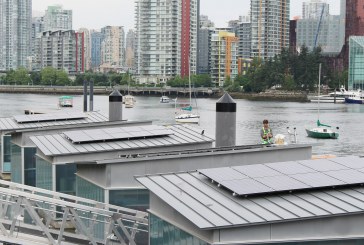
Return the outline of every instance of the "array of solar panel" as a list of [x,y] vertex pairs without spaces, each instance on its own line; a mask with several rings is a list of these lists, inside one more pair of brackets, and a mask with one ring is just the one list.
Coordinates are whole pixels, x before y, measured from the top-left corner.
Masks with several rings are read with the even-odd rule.
[[88,117],[84,114],[64,114],[60,113],[58,114],[41,114],[23,115],[19,115],[12,117],[19,123],[31,123],[38,122],[57,121],[63,121],[68,120],[83,119]]
[[360,184],[364,183],[364,158],[354,157],[345,157],[341,158],[282,162],[239,166],[198,170],[197,171],[215,182],[219,185],[231,190],[236,195],[250,195],[277,192],[320,188]]
[[99,142],[119,140],[127,139],[144,138],[149,138],[153,137],[164,136],[173,134],[173,131],[166,128],[162,126],[154,125],[150,125],[146,126],[142,126],[120,127],[100,129],[85,130],[79,131],[72,131],[64,132],[65,136],[74,143],[84,143]]

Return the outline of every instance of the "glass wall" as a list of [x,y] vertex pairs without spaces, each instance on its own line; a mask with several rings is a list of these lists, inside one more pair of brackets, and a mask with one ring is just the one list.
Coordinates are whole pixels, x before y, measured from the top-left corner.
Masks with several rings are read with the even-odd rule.
[[36,152],[36,148],[32,148],[28,147],[29,148],[24,148],[24,184],[27,185],[36,187],[36,161],[35,156]]
[[4,162],[3,163],[3,172],[7,172],[10,173],[11,171],[11,136],[6,136],[8,135],[4,136],[3,155]]
[[13,182],[22,184],[22,156],[21,147],[15,144],[11,144],[11,152],[12,154],[11,158],[12,162],[11,169],[11,181]]
[[364,90],[364,37],[362,36],[351,36],[349,39],[349,74],[348,89],[351,90],[355,90],[359,89]]
[[59,192],[72,195],[76,195],[76,183],[75,185],[76,180],[76,176],[75,174],[77,170],[76,165],[77,164],[67,164],[63,165],[56,165],[56,191]]
[[145,210],[149,208],[149,190],[143,189],[134,189],[130,190],[110,190],[109,193],[109,203],[115,205],[128,208],[143,211],[147,211]]
[[53,178],[52,173],[52,164],[39,157],[36,157],[36,187],[45,189],[50,190],[52,190],[52,182]]
[[76,196],[94,200],[100,202],[105,202],[105,200],[104,189],[78,176],[76,176]]
[[178,228],[163,220],[154,215],[150,214],[150,245],[206,245],[210,245],[207,243]]

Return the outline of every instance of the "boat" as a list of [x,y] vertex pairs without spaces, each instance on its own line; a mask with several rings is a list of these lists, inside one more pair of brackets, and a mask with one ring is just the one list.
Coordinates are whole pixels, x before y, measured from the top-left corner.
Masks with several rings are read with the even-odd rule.
[[361,95],[361,90],[353,91],[347,91],[344,86],[341,86],[339,91],[332,92],[327,95],[322,95],[310,96],[308,99],[312,102],[318,102],[319,99],[320,101],[320,103],[344,103],[346,102],[346,98],[353,98]]
[[357,96],[345,98],[345,103],[352,104],[364,104],[364,95],[363,94],[357,95],[355,95]]
[[61,107],[73,107],[73,97],[71,96],[61,96],[60,98],[59,96],[59,101],[58,106]]
[[[306,130],[308,137],[316,138],[321,139],[336,139],[339,137],[339,133],[336,131],[332,129],[333,128],[329,125],[323,124],[320,122],[320,89],[321,83],[320,85],[321,77],[321,62],[319,65],[319,73],[318,92],[318,104],[317,108],[318,118],[317,123],[316,121],[317,126],[313,128],[307,129],[306,127]],[[336,128],[337,130],[340,128]]]
[[125,106],[125,108],[133,108],[135,104],[136,100],[135,97],[131,95],[129,91],[130,81],[130,75],[129,75],[127,91],[128,91],[128,94],[124,96],[123,97],[123,102]]
[[170,102],[170,98],[167,96],[162,96],[160,99],[160,103],[169,103]]
[[[192,93],[191,82],[190,67],[189,70],[189,104],[186,106],[181,108],[179,112],[176,111],[175,120],[176,122],[181,123],[199,123],[200,115],[192,112]],[[177,98],[175,101],[175,108],[177,104]]]
[[124,96],[123,97],[123,102],[125,106],[125,108],[133,108],[135,104],[136,100],[135,100],[134,96],[133,96],[129,94]]

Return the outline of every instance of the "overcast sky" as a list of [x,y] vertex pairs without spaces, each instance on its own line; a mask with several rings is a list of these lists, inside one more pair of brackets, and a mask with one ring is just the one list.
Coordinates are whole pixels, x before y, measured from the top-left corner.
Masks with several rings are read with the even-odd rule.
[[[107,25],[122,26],[127,30],[134,27],[134,0],[94,0],[90,1],[84,0],[32,0],[33,4],[33,10],[38,11],[43,11],[50,5],[58,4],[62,5],[64,9],[69,9],[73,10],[73,29],[78,29],[82,27],[90,29],[99,29]],[[214,22],[216,27],[226,27],[229,20],[237,19],[241,15],[247,15],[250,8],[250,0],[201,0],[201,6],[200,11],[202,15],[206,15]],[[302,11],[302,2],[309,0],[291,0],[291,11],[290,16],[300,16]],[[339,14],[339,0],[326,0],[330,5],[330,14]]]

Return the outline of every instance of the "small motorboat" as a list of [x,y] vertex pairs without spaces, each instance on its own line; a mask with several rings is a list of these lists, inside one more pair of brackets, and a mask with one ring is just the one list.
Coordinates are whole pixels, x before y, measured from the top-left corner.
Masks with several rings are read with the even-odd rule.
[[167,96],[162,96],[160,99],[160,103],[169,103],[170,102],[170,98]]

